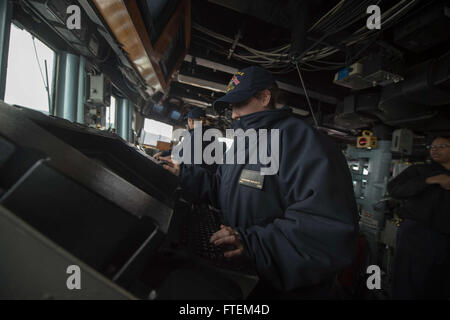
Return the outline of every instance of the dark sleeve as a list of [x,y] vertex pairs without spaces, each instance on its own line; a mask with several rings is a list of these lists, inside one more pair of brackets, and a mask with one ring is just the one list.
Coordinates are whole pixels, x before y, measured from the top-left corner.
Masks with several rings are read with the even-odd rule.
[[[351,264],[356,253],[358,231],[357,210],[349,169],[342,153],[331,141],[325,141],[310,129],[303,133],[294,130],[282,135],[282,145],[279,176],[281,188],[288,205],[283,216],[264,226],[252,226],[246,229],[238,229],[254,261],[259,274],[269,281],[278,289],[288,291],[317,284],[332,279],[338,272]],[[292,147],[286,150],[286,143]]]
[[162,151],[161,154],[162,157],[166,157],[171,156],[172,152],[172,149],[167,151]]
[[409,167],[388,183],[387,189],[390,195],[394,198],[399,198],[399,199],[412,197],[422,192],[429,186],[426,182],[426,177],[422,176],[419,171],[418,166],[414,166],[414,165]]
[[181,165],[180,172],[180,185],[183,191],[183,196],[192,201],[197,202],[206,203],[218,208],[218,190],[220,182],[221,172],[221,166],[214,173],[200,166],[194,165]]

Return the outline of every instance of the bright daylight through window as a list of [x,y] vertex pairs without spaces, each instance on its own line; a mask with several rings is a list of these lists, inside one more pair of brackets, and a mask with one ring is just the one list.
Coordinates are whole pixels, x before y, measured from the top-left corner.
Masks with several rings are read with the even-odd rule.
[[[53,87],[52,83],[54,68],[55,52],[39,40],[33,37],[29,32],[20,29],[13,24],[11,27],[11,31],[7,73],[5,103],[14,104],[49,113],[49,95],[51,98],[53,91]],[[50,95],[47,93],[47,85]]]
[[116,111],[117,99],[113,96],[111,96],[111,103],[110,107],[107,108],[106,113],[106,118],[107,116],[106,123],[107,129],[115,129],[116,127]]
[[147,119],[145,120],[144,129],[145,135],[144,140],[144,144],[154,146],[156,146],[158,141],[170,142],[172,140],[173,130],[173,126],[160,122],[153,120]]

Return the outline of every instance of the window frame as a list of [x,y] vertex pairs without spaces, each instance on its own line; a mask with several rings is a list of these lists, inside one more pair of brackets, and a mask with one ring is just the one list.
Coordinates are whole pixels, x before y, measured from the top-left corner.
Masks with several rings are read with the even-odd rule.
[[[45,113],[49,115],[53,115],[54,111],[55,96],[56,92],[57,70],[57,64],[60,52],[56,47],[52,45],[42,37],[38,35],[24,26],[17,20],[13,19],[10,23],[10,30],[8,42],[8,61],[11,50],[11,43],[12,39],[11,37],[13,26],[22,31],[24,31],[39,41],[54,53],[53,64],[53,73],[52,77],[48,79],[49,83],[50,104],[48,107],[48,112],[31,108],[29,109]],[[4,99],[6,100],[6,89],[8,77],[8,70],[6,70],[5,89],[5,95]],[[45,77],[45,68],[43,68],[42,71]],[[30,108],[27,106],[21,106],[23,107]],[[41,68],[43,67],[41,64]],[[9,67],[9,60],[8,65]]]

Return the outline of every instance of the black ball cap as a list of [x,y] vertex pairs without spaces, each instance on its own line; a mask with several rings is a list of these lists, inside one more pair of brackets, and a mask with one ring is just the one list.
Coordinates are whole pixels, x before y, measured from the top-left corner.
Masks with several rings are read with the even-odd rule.
[[236,73],[230,81],[228,86],[226,95],[214,102],[213,106],[215,110],[219,111],[234,103],[240,103],[245,101],[261,90],[273,88],[276,84],[274,77],[268,70],[258,66],[251,66]]
[[204,118],[206,117],[206,113],[204,109],[198,107],[195,107],[191,108],[186,118],[189,119],[199,119]]

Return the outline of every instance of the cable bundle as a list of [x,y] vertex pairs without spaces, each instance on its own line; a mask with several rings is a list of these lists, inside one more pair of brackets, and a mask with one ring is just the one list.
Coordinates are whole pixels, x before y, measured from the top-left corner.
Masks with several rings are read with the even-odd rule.
[[[231,54],[234,58],[254,64],[258,64],[269,69],[274,73],[286,73],[296,70],[297,62],[301,70],[309,71],[332,70],[339,69],[356,61],[365,50],[378,39],[380,32],[376,30],[368,30],[365,21],[367,19],[366,10],[369,6],[374,4],[379,5],[383,0],[363,0],[342,0],[317,21],[308,31],[309,35],[323,35],[317,40],[299,57],[293,58],[289,53],[291,45],[287,44],[277,48],[262,50],[255,49],[237,42],[235,53]],[[419,0],[401,0],[383,13],[381,17],[384,31],[390,27],[417,4]],[[357,24],[363,25],[340,43],[339,48],[324,44],[328,38]],[[194,23],[193,28],[212,38],[232,45],[236,40],[212,31],[204,27]],[[339,52],[343,48],[348,48],[357,45],[362,47],[353,55],[348,57],[343,61],[336,61],[324,60]],[[198,37],[214,46],[213,50],[223,54],[226,49],[216,42],[207,38]]]

